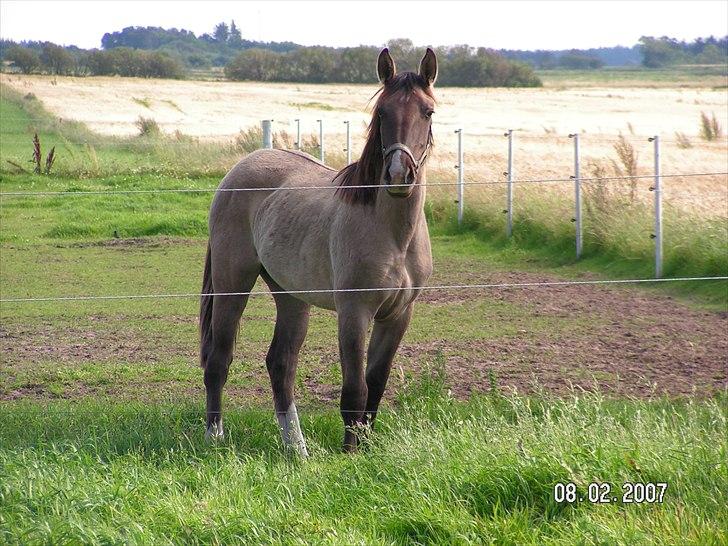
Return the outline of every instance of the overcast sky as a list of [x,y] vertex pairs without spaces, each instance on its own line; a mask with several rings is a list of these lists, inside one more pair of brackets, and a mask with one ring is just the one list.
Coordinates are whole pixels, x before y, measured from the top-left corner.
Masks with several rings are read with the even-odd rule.
[[417,45],[449,45],[466,43],[475,46],[515,49],[566,49],[635,44],[641,35],[668,36],[689,40],[702,36],[723,36],[728,34],[728,0],[618,1],[421,1],[247,1],[211,2],[174,0],[162,1],[56,1],[0,0],[0,37],[15,40],[44,40],[87,48],[99,47],[103,33],[117,31],[127,26],[154,26],[184,28],[199,34],[211,31],[216,23],[234,19],[246,39],[269,41],[291,41],[306,45],[350,46],[363,44],[381,46],[390,38],[408,37]]

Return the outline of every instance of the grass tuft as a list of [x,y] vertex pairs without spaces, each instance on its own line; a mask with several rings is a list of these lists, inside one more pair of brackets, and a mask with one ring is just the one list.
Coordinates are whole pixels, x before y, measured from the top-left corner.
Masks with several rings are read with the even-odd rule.
[[156,121],[152,118],[147,118],[140,115],[135,124],[139,132],[139,136],[146,137],[158,137],[161,133],[160,127]]
[[719,140],[722,136],[722,128],[714,112],[713,111],[712,116],[708,116],[705,112],[701,112],[700,119],[700,133],[702,138],[707,141],[712,141]]

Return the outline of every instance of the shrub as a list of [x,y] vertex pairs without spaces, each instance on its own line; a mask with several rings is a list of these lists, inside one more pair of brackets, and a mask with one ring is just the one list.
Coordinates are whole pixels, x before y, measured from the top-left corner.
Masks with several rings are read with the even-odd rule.
[[161,131],[157,122],[152,118],[147,118],[140,116],[135,123],[135,124],[139,131],[139,136],[151,137],[155,137],[161,135]]

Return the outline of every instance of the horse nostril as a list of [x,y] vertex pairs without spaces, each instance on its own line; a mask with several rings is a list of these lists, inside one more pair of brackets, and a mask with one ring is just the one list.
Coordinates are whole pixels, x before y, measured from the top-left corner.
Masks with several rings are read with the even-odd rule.
[[405,184],[410,185],[414,183],[414,174],[411,168],[408,167],[405,173],[404,182]]
[[384,178],[385,183],[390,184],[391,182],[391,175],[389,171],[389,169],[385,169],[383,178]]

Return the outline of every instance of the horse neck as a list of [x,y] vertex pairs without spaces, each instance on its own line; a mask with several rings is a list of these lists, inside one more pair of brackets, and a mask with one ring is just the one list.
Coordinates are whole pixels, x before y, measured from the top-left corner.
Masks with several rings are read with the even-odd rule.
[[424,206],[426,194],[425,177],[424,171],[409,198],[396,198],[387,194],[385,189],[381,187],[375,205],[376,230],[388,232],[401,251],[406,251],[421,225],[424,212]]

